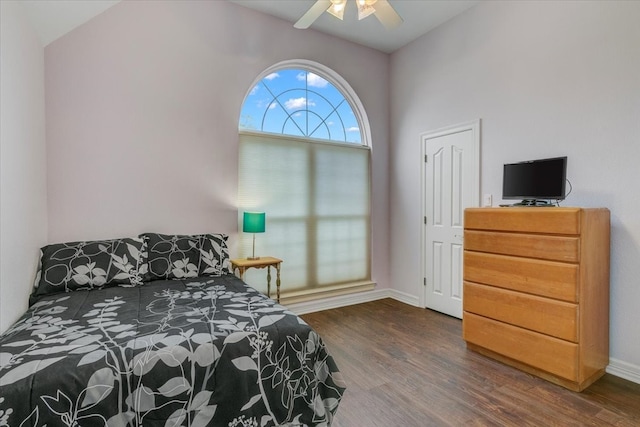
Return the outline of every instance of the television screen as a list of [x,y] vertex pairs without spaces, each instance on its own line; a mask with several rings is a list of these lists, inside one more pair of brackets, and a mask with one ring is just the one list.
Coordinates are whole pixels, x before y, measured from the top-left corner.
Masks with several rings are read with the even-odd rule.
[[535,200],[544,199],[563,200],[565,197],[565,192],[567,157],[542,159],[509,164],[504,164],[503,185],[503,199],[512,199]]

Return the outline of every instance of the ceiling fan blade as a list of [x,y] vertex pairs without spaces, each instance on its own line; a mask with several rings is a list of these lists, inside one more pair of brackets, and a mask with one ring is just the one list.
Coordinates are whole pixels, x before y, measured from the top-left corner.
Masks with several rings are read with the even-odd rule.
[[401,24],[403,20],[389,3],[388,0],[377,0],[374,6],[376,10],[374,14],[379,21],[389,30],[395,28]]
[[298,29],[305,29],[310,27],[316,19],[318,19],[322,13],[328,9],[331,5],[331,0],[317,0],[313,6],[294,24],[294,27]]

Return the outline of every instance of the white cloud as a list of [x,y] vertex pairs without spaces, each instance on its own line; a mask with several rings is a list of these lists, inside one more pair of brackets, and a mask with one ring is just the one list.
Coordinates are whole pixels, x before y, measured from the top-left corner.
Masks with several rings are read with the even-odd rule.
[[[327,86],[328,82],[323,78],[313,73],[309,72],[306,75],[308,85],[314,87],[323,88]],[[300,81],[304,81],[305,77],[305,73],[300,73],[295,77]]]
[[349,132],[359,132],[359,128],[356,126],[352,126],[354,127],[350,127],[346,129]]
[[263,78],[267,80],[272,80],[279,77],[279,74],[277,73],[272,73],[268,75]]
[[312,73],[308,73],[307,81],[310,86],[319,87],[321,88],[327,86],[328,82],[324,79],[321,77],[317,75]]
[[277,104],[277,102],[272,98],[267,99],[263,98],[264,99],[260,99],[256,100],[255,104],[256,108],[261,109],[271,109],[276,108]]
[[249,94],[249,96],[254,95],[259,89],[259,85],[255,85],[251,90]]
[[300,108],[302,108],[306,106],[314,106],[315,104],[314,102],[309,100],[309,102],[305,97],[302,97],[298,98],[292,98],[286,101],[284,105],[289,110]]

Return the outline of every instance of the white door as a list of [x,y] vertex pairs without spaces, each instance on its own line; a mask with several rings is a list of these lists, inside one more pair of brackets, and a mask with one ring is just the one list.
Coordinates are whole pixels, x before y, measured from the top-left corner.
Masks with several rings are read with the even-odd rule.
[[479,205],[479,121],[422,135],[422,148],[424,155],[423,179],[424,199],[424,228],[423,247],[424,295],[425,307],[459,318],[462,318],[463,279],[462,281],[464,209]]

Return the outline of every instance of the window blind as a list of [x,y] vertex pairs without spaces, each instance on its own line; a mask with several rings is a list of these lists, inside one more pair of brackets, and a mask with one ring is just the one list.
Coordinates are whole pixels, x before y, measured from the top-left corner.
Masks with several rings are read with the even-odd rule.
[[[239,222],[243,211],[264,211],[266,215],[266,233],[256,234],[256,256],[274,256],[283,260],[281,274],[283,294],[293,291],[313,291],[321,288],[370,280],[370,149],[359,145],[316,141],[280,135],[240,132],[239,170]],[[249,269],[244,279],[259,290],[266,288],[264,274]],[[241,233],[239,247],[241,257],[250,256],[252,249],[252,234]]]

